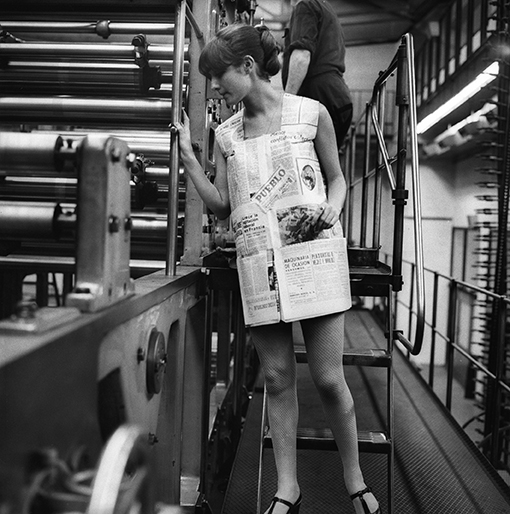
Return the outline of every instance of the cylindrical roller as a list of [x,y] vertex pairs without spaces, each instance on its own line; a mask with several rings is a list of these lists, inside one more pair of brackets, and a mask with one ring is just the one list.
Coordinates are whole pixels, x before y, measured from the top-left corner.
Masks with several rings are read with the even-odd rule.
[[35,92],[44,92],[52,94],[85,94],[98,93],[103,95],[107,92],[111,94],[129,94],[134,95],[146,92],[150,89],[159,89],[162,83],[162,77],[159,67],[146,67],[142,68],[135,64],[127,63],[51,62],[34,62],[12,61],[4,69],[0,77],[0,86],[5,94],[13,94]]
[[151,126],[170,123],[171,110],[171,100],[143,99],[89,98],[49,97],[15,97],[9,96],[0,98],[0,121],[7,122],[63,122],[76,123],[92,121],[98,124],[110,125],[121,121],[127,124],[142,124]]
[[64,200],[76,202],[76,191],[77,183],[76,179],[68,178],[45,177],[43,178],[37,177],[37,181],[34,177],[18,177],[14,178],[10,177],[0,183],[0,197],[7,200],[23,202],[32,200],[37,201],[60,201]]
[[52,238],[56,237],[56,230],[55,221],[60,211],[59,204],[38,202],[26,202],[22,203],[18,202],[0,201],[0,236],[5,238],[14,237],[17,239],[21,239],[25,237],[48,238]]
[[[27,238],[38,239],[57,239],[61,233],[73,231],[76,227],[76,220],[75,205],[66,203],[63,208],[59,203],[49,202],[22,202],[0,201],[0,237],[7,239],[20,240]],[[155,213],[135,213],[131,214],[132,222],[132,237],[136,239],[165,241],[166,236],[166,215]]]
[[55,170],[57,165],[56,155],[63,142],[61,136],[40,133],[36,134],[13,132],[0,132],[0,169],[4,170],[30,168],[34,168],[40,170]]
[[[40,42],[38,43],[0,43],[0,57],[8,59],[20,59],[27,58],[32,59],[37,58],[41,60],[70,59],[95,59],[99,62],[106,59],[113,60],[121,59],[134,61],[135,57],[135,46],[128,44],[112,43],[108,44],[102,43],[56,43]],[[147,50],[147,58],[150,60],[154,59],[167,61],[173,60],[174,52],[173,45],[166,45],[150,44]]]
[[[160,165],[164,165],[167,167],[168,163],[170,140],[170,133],[168,127],[161,127],[161,130],[147,130],[141,131],[137,129],[133,130],[119,130],[117,126],[107,132],[112,136],[124,140],[128,145],[131,151],[136,154],[145,156],[149,161],[156,161]],[[58,132],[52,131],[53,134],[61,136],[64,140],[68,138],[82,138],[89,134],[98,132],[102,133],[105,131],[95,127],[85,131],[60,131]],[[34,134],[39,132],[33,131]]]
[[111,34],[164,34],[169,35],[173,33],[174,28],[174,24],[166,23],[133,23],[113,22],[106,20],[96,22],[79,22],[35,21],[2,21],[2,29],[11,32],[31,32],[68,33],[95,33],[102,37],[106,38]]

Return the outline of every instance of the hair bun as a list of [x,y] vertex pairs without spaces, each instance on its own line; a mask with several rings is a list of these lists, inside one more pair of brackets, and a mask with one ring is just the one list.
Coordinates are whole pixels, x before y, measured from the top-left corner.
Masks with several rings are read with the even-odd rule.
[[264,62],[266,70],[270,76],[275,75],[280,71],[280,63],[278,57],[281,50],[281,46],[277,42],[269,28],[263,24],[259,24],[254,27],[259,33],[261,41],[261,45],[264,52]]

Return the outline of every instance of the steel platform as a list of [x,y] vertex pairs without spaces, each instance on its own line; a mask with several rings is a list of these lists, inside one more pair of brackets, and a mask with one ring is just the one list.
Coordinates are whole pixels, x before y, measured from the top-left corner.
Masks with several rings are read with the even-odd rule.
[[[394,350],[395,419],[395,513],[400,514],[493,514],[510,513],[510,490],[500,476],[488,463],[442,405],[429,390],[422,379],[399,350]],[[298,450],[298,470],[303,497],[301,514],[354,512],[343,483],[341,467],[337,451]],[[262,392],[260,385],[255,390],[248,411],[243,434],[223,502],[222,514],[256,514],[256,509]],[[385,369],[346,367],[347,378],[354,396],[359,430],[370,430],[384,425],[384,389],[386,385]],[[346,334],[346,347],[378,348],[385,344],[382,331],[368,310],[352,310],[347,313]],[[308,371],[306,364],[298,364],[298,376],[300,407],[300,427],[326,427],[322,410]],[[366,481],[374,490],[385,513],[387,497],[387,461],[385,455],[361,453],[361,462]],[[268,505],[276,487],[274,463],[271,449],[265,449],[263,459],[262,505]]]

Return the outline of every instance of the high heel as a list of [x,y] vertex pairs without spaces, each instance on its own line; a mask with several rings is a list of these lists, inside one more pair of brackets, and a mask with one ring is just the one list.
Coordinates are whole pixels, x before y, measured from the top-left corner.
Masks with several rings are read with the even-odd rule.
[[300,494],[298,498],[294,504],[286,500],[276,497],[276,496],[272,499],[268,513],[268,514],[272,514],[275,507],[276,503],[281,503],[289,507],[287,514],[299,514],[299,512],[302,500],[302,495]]
[[351,495],[350,496],[350,497],[353,502],[358,498],[363,508],[364,514],[382,514],[381,510],[379,506],[376,511],[372,512],[370,511],[367,503],[363,497],[364,495],[368,493],[372,493],[372,491],[370,487],[366,487],[366,488],[358,492]]

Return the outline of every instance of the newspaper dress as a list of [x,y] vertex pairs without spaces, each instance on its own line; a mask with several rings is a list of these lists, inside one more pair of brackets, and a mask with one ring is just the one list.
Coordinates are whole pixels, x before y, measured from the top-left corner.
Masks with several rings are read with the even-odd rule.
[[314,145],[319,115],[319,103],[311,99],[285,94],[283,98],[281,130],[255,138],[244,139],[244,110],[239,111],[216,129],[216,139],[227,163],[228,183],[243,308],[246,325],[251,326],[303,319],[348,310],[351,305],[349,274],[345,239],[339,222],[330,229],[317,232],[311,219],[317,205],[326,200],[326,189]]

